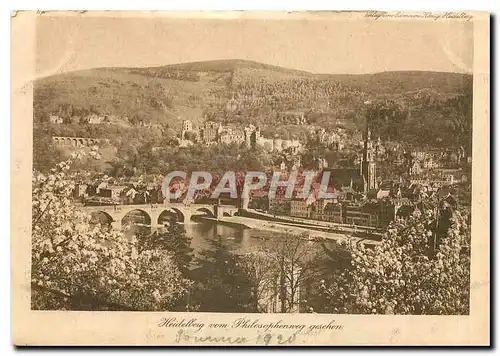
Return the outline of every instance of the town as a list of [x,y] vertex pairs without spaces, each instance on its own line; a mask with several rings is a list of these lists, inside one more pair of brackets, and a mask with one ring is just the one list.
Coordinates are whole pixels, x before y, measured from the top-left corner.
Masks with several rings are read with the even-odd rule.
[[[237,206],[243,211],[251,210],[284,217],[292,217],[372,228],[384,229],[393,221],[407,218],[413,214],[421,214],[427,201],[445,202],[455,207],[462,192],[470,181],[470,156],[466,156],[463,148],[455,150],[425,149],[415,148],[411,151],[404,150],[400,145],[390,145],[373,138],[367,123],[350,168],[329,168],[330,162],[320,154],[314,157],[316,174],[311,183],[311,191],[304,199],[300,184],[305,176],[298,177],[291,199],[285,199],[284,194],[268,198],[269,183],[260,189],[252,191],[248,199],[224,197],[225,202]],[[176,145],[181,149],[197,146],[232,145],[243,146],[251,150],[258,148],[282,158],[273,168],[283,171],[288,169],[303,172],[302,162],[307,155],[308,142],[263,137],[258,127],[250,125],[241,128],[225,126],[208,120],[197,129],[190,120],[183,120]],[[166,204],[161,177],[147,174],[138,177],[120,178],[103,175],[79,182],[75,188],[73,196],[78,203],[88,206],[103,205]],[[353,144],[341,129],[331,132],[319,129],[310,133],[310,139],[313,143],[318,142],[335,151],[342,151]],[[95,139],[52,137],[55,145],[72,146],[76,148],[110,143]],[[384,180],[378,162],[384,162],[386,167],[388,160],[404,174]],[[206,189],[196,192],[196,199],[189,203],[206,204],[217,183],[217,179]],[[328,191],[333,198],[325,199],[319,196],[321,178],[327,172],[329,176]],[[177,179],[171,182],[171,189],[184,189],[181,199],[185,199],[188,185],[187,180]],[[285,112],[285,116],[301,124],[307,122],[303,112]],[[94,115],[86,120],[94,125],[104,124],[103,120]],[[144,218],[139,215],[137,222],[144,223]],[[287,174],[283,173],[281,180],[287,180]],[[153,147],[152,151],[159,151],[162,147]],[[51,122],[61,123],[52,116]]]

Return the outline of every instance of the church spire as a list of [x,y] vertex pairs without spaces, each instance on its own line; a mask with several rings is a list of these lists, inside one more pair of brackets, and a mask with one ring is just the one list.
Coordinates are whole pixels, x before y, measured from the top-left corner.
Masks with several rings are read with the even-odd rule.
[[371,140],[371,131],[369,127],[369,122],[367,117],[364,135],[363,159],[363,161],[370,162],[374,160],[373,153],[373,144]]
[[376,189],[377,182],[376,173],[376,165],[374,160],[374,156],[373,145],[371,139],[371,132],[369,128],[369,120],[367,117],[366,122],[364,137],[364,142],[363,159],[361,163],[361,171],[365,182],[364,187],[364,191],[368,193],[368,190]]

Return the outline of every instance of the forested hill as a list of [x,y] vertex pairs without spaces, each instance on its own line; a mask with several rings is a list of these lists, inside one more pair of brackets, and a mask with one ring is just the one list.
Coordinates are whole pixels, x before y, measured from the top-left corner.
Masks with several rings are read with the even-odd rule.
[[369,93],[402,93],[421,90],[422,89],[430,89],[440,93],[460,93],[471,88],[472,84],[472,75],[457,73],[441,72],[419,71],[392,71],[372,74],[354,75],[324,75],[329,79],[338,81],[357,89]]
[[457,118],[471,123],[472,93],[472,76],[465,74],[429,72],[387,72],[374,74],[346,75],[316,74],[244,60],[220,60],[216,61],[197,62],[146,68],[101,68],[67,73],[44,78],[37,81],[34,88],[34,113],[36,122],[47,122],[50,115],[59,115],[66,121],[93,113],[118,117],[124,125],[133,125],[138,122],[159,123],[175,128],[185,119],[193,120],[195,124],[206,119],[238,124],[255,123],[264,127],[292,124],[281,120],[282,114],[291,111],[300,111],[306,113],[307,123],[328,128],[339,124],[354,129],[362,123],[367,102],[376,103],[378,110],[374,115],[384,119],[382,126],[393,129],[382,129],[381,135],[391,135],[394,130],[404,126],[412,127],[415,132],[410,134],[411,139],[430,134],[429,139],[438,139],[445,129],[455,127]]
[[143,68],[137,68],[137,70],[152,71],[158,73],[162,71],[169,72],[175,71],[194,72],[194,73],[205,72],[221,73],[232,72],[243,69],[261,70],[284,74],[301,75],[315,75],[306,71],[292,69],[271,65],[249,60],[234,59],[232,60],[222,60],[204,61],[183,63],[157,67]]

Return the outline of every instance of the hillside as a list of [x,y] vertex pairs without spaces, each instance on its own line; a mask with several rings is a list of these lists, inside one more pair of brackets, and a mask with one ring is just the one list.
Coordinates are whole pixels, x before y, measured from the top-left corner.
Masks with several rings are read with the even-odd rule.
[[[286,113],[290,111],[300,111],[305,113],[309,123],[329,129],[338,125],[354,129],[362,124],[365,102],[379,101],[392,108],[380,126],[381,136],[392,136],[400,128],[410,125],[418,130],[410,135],[414,138],[424,134],[442,135],[445,140],[445,131],[455,117],[468,117],[471,121],[472,75],[452,73],[406,71],[356,75],[316,74],[273,66],[247,60],[217,60],[144,68],[100,68],[62,74],[37,80],[34,87],[34,110],[36,122],[47,122],[49,115],[58,115],[69,121],[74,117],[82,117],[90,113],[118,116],[125,124],[148,123],[159,123],[178,129],[182,120],[189,119],[197,124],[205,119],[238,124],[254,123],[264,127],[294,125],[294,121],[287,121]],[[396,121],[396,110],[399,116]]]
[[144,121],[169,123],[177,120],[178,116],[198,117],[201,113],[201,103],[200,99],[209,96],[209,90],[224,89],[226,84],[195,82],[134,74],[130,69],[94,69],[63,74],[41,79],[35,83],[34,92],[34,106],[35,118],[42,119],[49,114],[58,114],[60,108],[66,105],[71,105],[77,115],[90,112],[106,115],[114,115],[131,118],[137,118]]
[[439,72],[419,71],[395,71],[391,72],[384,72],[372,74],[352,75],[319,75],[335,81],[338,81],[353,88],[369,93],[383,93],[398,94],[415,91],[423,89],[430,89],[445,94],[450,94],[462,92],[472,85],[472,76],[467,74]]

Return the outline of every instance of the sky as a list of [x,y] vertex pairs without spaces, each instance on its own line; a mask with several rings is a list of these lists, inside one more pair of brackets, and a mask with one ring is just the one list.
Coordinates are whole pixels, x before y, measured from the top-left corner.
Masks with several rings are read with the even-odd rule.
[[218,59],[246,59],[279,66],[319,73],[348,73],[353,74],[403,70],[421,70],[472,73],[473,35],[472,23],[464,20],[400,19],[389,18],[376,20],[359,16],[354,21],[347,18],[318,16],[313,19],[302,16],[286,17],[281,19],[237,17],[213,19],[201,18],[169,18],[150,15],[135,17],[130,13],[123,17],[88,15],[55,16],[49,14],[39,17],[37,23],[37,75],[46,76],[69,71],[99,67],[142,67]]

